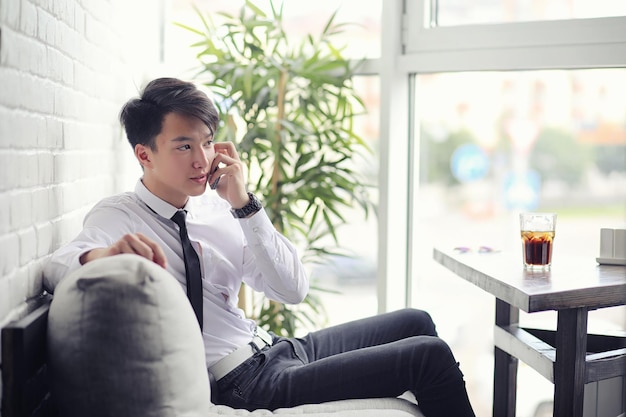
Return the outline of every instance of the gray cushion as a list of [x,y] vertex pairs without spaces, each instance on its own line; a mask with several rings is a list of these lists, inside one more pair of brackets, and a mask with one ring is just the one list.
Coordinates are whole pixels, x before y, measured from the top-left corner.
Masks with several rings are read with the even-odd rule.
[[343,400],[317,404],[310,404],[289,408],[275,410],[273,413],[267,410],[257,410],[253,411],[241,410],[234,410],[231,408],[223,406],[213,406],[210,417],[225,416],[262,417],[276,416],[285,417],[423,417],[415,403],[404,399],[396,398],[381,398],[377,399]]
[[190,305],[179,283],[164,269],[136,255],[119,255],[90,262],[63,279],[56,289],[49,313],[48,336],[48,357],[52,379],[52,393],[64,416],[118,417],[123,416],[161,417],[170,416],[208,416],[210,412],[210,389],[208,376],[204,363],[204,353],[200,330]]
[[304,405],[288,409],[279,409],[274,413],[282,416],[287,415],[305,415],[310,417],[314,413],[323,415],[341,412],[341,417],[354,416],[406,416],[423,417],[415,403],[401,398],[379,398],[375,399],[359,399],[335,401],[318,404],[312,404]]
[[308,404],[290,408],[282,408],[272,412],[268,410],[257,410],[253,411],[241,410],[235,410],[229,407],[219,405],[212,407],[210,417],[225,416],[260,417],[280,416],[281,417],[424,417],[419,411],[414,403],[398,398],[371,398],[360,400],[348,400],[334,401],[318,404]]

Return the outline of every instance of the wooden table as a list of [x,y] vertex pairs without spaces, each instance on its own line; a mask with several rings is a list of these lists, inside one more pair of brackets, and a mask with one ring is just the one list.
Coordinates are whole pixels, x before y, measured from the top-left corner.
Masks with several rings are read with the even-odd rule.
[[[584,385],[588,383],[626,375],[626,337],[619,335],[587,334],[587,323],[589,310],[626,304],[626,266],[597,265],[595,259],[577,258],[565,259],[561,257],[554,259],[551,271],[543,272],[524,271],[520,254],[460,252],[435,249],[433,255],[436,261],[459,276],[495,296],[496,302],[494,337],[495,350],[494,363],[494,392],[493,417],[515,417],[517,362],[518,358],[529,365],[554,384],[554,417],[582,417]],[[519,324],[519,309],[529,313],[551,310],[557,310],[557,331],[523,328]]]

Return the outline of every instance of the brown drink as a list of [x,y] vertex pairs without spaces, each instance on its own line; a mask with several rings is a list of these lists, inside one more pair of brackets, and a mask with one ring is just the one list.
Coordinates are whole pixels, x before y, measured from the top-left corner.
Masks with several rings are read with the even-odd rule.
[[542,266],[551,264],[552,245],[555,234],[553,231],[551,232],[521,231],[521,235],[523,244],[523,253],[525,265],[531,265]]
[[525,268],[531,270],[546,270],[551,268],[553,243],[555,235],[556,213],[520,213],[520,227],[523,250],[523,263]]

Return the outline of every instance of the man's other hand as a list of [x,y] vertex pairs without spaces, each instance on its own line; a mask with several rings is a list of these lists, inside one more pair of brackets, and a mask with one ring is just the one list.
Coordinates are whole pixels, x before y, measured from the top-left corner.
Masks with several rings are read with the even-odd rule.
[[85,253],[80,256],[80,264],[85,264],[96,259],[125,253],[130,254],[136,254],[154,262],[164,268],[166,267],[166,259],[163,251],[157,243],[140,233],[135,233],[125,235],[111,246],[104,248],[93,249]]

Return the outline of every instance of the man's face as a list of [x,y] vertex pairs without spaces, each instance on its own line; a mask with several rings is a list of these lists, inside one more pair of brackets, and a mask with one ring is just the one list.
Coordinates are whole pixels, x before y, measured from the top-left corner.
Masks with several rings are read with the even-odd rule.
[[144,145],[136,145],[135,154],[144,169],[143,183],[154,194],[162,199],[179,208],[185,205],[189,196],[196,196],[204,193],[211,164],[215,155],[213,136],[209,128],[198,118],[181,115],[177,113],[169,113],[164,117],[161,133],[155,137],[155,151]]

